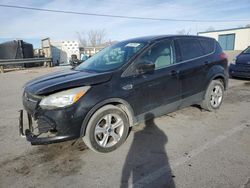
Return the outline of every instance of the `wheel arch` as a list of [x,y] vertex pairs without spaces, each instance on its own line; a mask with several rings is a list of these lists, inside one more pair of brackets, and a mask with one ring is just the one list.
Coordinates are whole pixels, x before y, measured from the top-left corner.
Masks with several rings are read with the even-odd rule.
[[108,105],[112,105],[120,107],[126,114],[128,118],[130,127],[133,126],[136,121],[134,116],[134,112],[131,106],[128,102],[123,99],[119,98],[110,98],[98,103],[88,112],[83,121],[81,128],[80,136],[84,136],[85,134],[86,128],[89,121],[92,116],[96,111],[104,106]]
[[211,80],[220,80],[222,83],[225,89],[227,89],[226,78],[222,75],[217,75]]
[[208,72],[207,77],[208,81],[206,85],[206,89],[207,89],[212,80],[221,80],[225,89],[225,91],[228,87],[228,74],[226,72],[225,68],[219,65],[218,65],[211,67],[211,68]]

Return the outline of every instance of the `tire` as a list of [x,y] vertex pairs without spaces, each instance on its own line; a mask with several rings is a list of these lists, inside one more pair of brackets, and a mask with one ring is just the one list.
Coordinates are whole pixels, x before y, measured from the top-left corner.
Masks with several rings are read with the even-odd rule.
[[88,123],[87,126],[86,130],[85,135],[83,138],[84,143],[92,150],[96,152],[103,153],[107,153],[112,151],[116,149],[125,142],[126,139],[128,134],[129,128],[129,123],[128,118],[125,112],[120,108],[116,106],[111,105],[107,105],[103,107],[102,107],[93,114]]
[[208,111],[214,111],[220,108],[221,105],[224,97],[224,87],[223,83],[219,80],[212,80],[209,85],[206,91],[204,100],[202,101],[201,106],[204,109]]

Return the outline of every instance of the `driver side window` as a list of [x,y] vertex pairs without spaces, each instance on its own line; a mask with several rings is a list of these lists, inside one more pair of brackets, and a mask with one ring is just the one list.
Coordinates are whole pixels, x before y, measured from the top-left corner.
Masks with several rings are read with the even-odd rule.
[[145,62],[146,61],[151,62],[155,64],[155,70],[161,69],[166,67],[175,63],[175,56],[173,46],[171,41],[167,40],[166,41],[162,41],[157,43],[145,52],[135,63]]

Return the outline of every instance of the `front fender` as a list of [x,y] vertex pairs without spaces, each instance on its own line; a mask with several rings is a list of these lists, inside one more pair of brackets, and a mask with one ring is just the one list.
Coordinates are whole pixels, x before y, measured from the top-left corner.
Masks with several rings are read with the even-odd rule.
[[131,106],[128,102],[123,99],[119,98],[109,98],[111,99],[107,99],[97,104],[89,111],[84,119],[83,123],[82,124],[81,129],[80,136],[84,136],[85,135],[85,131],[88,123],[93,114],[99,109],[104,106],[110,104],[120,104],[124,106],[126,108],[122,110],[124,110],[128,116],[129,122],[131,127],[132,126],[133,126],[136,121],[134,116],[134,112]]

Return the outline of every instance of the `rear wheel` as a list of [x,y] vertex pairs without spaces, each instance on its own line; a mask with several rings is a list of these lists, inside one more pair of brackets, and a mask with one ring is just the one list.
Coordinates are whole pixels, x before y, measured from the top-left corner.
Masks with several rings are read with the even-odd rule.
[[128,134],[129,128],[129,122],[126,113],[121,109],[115,106],[111,105],[108,105],[103,107],[96,111],[90,119],[90,120],[87,126],[85,135],[83,138],[83,140],[88,147],[94,151],[97,152],[105,153],[110,152],[118,148],[125,141]]
[[202,102],[201,105],[202,108],[209,111],[213,111],[217,109],[221,106],[222,101],[224,97],[224,87],[223,83],[219,80],[212,80],[209,85],[206,91],[205,98]]

